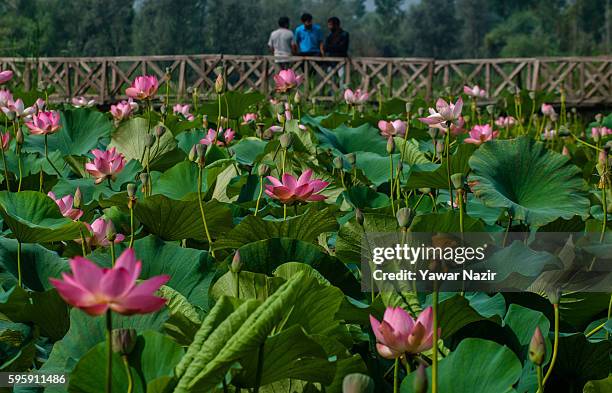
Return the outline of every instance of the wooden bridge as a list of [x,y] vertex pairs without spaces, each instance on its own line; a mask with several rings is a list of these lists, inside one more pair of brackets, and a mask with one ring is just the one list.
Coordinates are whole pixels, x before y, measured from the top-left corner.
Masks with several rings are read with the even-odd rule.
[[[305,82],[301,88],[308,99],[321,100],[339,99],[345,86],[366,89],[374,100],[379,93],[387,97],[412,98],[419,95],[429,100],[449,87],[454,95],[461,91],[464,84],[477,84],[487,91],[489,100],[497,98],[505,91],[524,89],[558,93],[563,89],[569,104],[583,106],[612,106],[612,56],[593,57],[518,58],[441,60],[426,58],[319,58],[291,57],[291,67],[305,76]],[[172,96],[183,99],[195,90],[203,96],[211,96],[217,72],[223,72],[229,90],[254,90],[270,95],[274,89],[273,76],[279,69],[272,56],[202,55],[185,56],[101,57],[77,58],[0,58],[0,70],[9,69],[15,71],[14,83],[27,90],[34,87],[53,87],[52,99],[59,101],[78,96],[93,98],[102,104],[124,99],[125,90],[137,75],[154,74],[163,82],[160,91],[165,91],[165,83],[169,83]]]

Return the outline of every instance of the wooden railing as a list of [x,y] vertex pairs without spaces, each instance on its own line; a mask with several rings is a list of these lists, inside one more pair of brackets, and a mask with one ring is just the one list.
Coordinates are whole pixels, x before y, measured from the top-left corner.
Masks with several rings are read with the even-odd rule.
[[[488,99],[493,100],[505,91],[518,89],[539,90],[558,93],[563,90],[570,105],[612,105],[612,56],[598,57],[581,57],[439,60],[424,58],[316,58],[290,57],[292,68],[304,75],[305,81],[301,88],[307,98],[317,100],[334,100],[340,97],[345,87],[366,89],[374,100],[379,93],[387,97],[398,97],[406,99],[418,96],[430,99],[449,87],[454,95],[460,92],[464,84],[478,84],[488,92]],[[194,90],[203,96],[211,96],[217,72],[223,72],[229,90],[255,90],[270,95],[274,89],[273,75],[280,70],[273,56],[200,55],[182,56],[105,57],[77,58],[0,58],[0,70],[12,69],[15,73],[14,83],[27,90],[33,87],[52,87],[54,92],[51,98],[60,101],[76,96],[83,96],[96,99],[100,103],[108,103],[123,98],[125,90],[137,75],[153,74],[163,81],[160,91],[165,91],[165,83],[169,83],[169,89],[173,97],[184,99]],[[164,78],[167,70],[170,76],[167,82]]]

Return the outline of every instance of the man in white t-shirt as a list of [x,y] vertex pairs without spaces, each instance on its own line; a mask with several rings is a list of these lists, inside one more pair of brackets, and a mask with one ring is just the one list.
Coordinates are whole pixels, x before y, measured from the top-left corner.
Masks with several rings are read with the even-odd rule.
[[283,69],[289,68],[289,61],[288,57],[292,55],[293,32],[289,28],[289,17],[281,17],[278,21],[279,28],[273,31],[270,35],[268,43],[268,47],[275,57],[275,62]]

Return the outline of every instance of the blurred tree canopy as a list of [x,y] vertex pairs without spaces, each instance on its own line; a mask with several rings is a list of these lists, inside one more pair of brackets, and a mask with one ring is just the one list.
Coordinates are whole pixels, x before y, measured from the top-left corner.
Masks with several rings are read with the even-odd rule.
[[339,16],[345,29],[351,34],[350,55],[355,56],[385,56],[408,57],[416,56],[444,58],[545,56],[566,55],[595,55],[612,53],[612,0],[302,0],[4,0],[0,5],[0,56],[91,56],[217,53],[236,54],[265,54],[268,35],[277,25],[278,16],[290,16],[292,29],[296,27],[303,12],[309,11],[327,32],[326,21],[329,16]]

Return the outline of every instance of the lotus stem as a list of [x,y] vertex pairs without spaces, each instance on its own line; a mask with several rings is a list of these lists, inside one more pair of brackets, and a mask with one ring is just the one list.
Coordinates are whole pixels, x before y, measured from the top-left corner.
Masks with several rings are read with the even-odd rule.
[[[594,328],[585,335],[586,338],[588,338],[592,336],[604,328],[604,327],[607,322],[607,320],[605,321],[596,327]],[[611,299],[612,301],[612,296]]]
[[258,352],[258,357],[256,373],[255,380],[255,386],[253,392],[254,393],[258,393],[261,383],[263,371],[264,359],[264,350],[265,338],[264,341],[260,346]]
[[513,221],[512,217],[509,213],[509,219],[508,224],[505,231],[503,241],[502,243],[502,247],[505,247],[507,239],[508,234],[512,225],[512,221]]
[[286,221],[287,215],[287,204],[283,204],[283,221]]
[[134,223],[134,209],[132,204],[131,203],[129,208],[130,212],[130,235],[129,248],[133,248],[135,232]]
[[49,157],[48,152],[48,134],[45,134],[44,139],[44,145],[45,157],[48,162],[53,169],[54,169],[58,176],[59,177],[61,178],[62,176],[58,169],[55,166]]
[[399,389],[398,383],[399,375],[399,358],[396,358],[394,364],[394,374],[393,385],[394,393],[398,393]]
[[110,245],[111,261],[112,267],[116,266],[115,265],[116,258],[115,251],[114,243],[114,239],[110,241]]
[[107,357],[106,380],[106,393],[112,393],[112,323],[111,310],[109,309],[105,313],[107,342],[106,341]]
[[43,192],[44,178],[44,173],[41,166],[41,169],[39,173],[39,192],[41,193]]
[[393,160],[392,153],[389,154],[390,170],[390,182],[389,180],[390,188],[390,196],[392,211],[393,215],[395,216],[394,195],[394,187],[393,180],[394,182],[393,164]]
[[133,391],[133,378],[128,359],[127,355],[123,355],[122,358],[126,374],[128,380],[127,393],[132,393]]
[[451,210],[455,210],[454,209],[452,202],[454,200],[453,196],[452,187],[451,175],[450,160],[450,130],[451,126],[449,123],[445,137],[445,145],[446,161],[447,177],[449,194],[451,202]]
[[18,279],[18,286],[22,288],[23,288],[22,281],[21,261],[21,243],[18,239],[17,248],[17,259]]
[[[611,295],[608,308],[607,317],[608,321],[611,318],[612,314],[612,295]],[[606,330],[605,337],[607,341],[609,337],[609,332],[607,331]]]
[[344,170],[341,169],[340,172],[340,176],[341,184],[344,190],[348,189],[347,188],[344,180]]
[[208,227],[205,215],[203,199],[201,191],[202,185],[202,165],[198,165],[198,200],[201,217],[205,231],[206,236],[209,244],[209,251],[212,257],[215,258],[214,251],[212,245],[212,239]]
[[544,392],[543,383],[542,367],[541,365],[537,365],[536,367],[538,386],[538,392]]
[[[463,194],[464,190],[463,189],[459,189],[457,193],[458,195],[459,215],[460,232],[463,238],[464,228],[464,205]],[[452,202],[451,200],[451,204],[452,206]]]
[[434,281],[434,288],[432,296],[433,326],[433,331],[432,340],[433,344],[432,365],[432,371],[431,376],[432,380],[431,393],[437,393],[438,391],[437,379],[438,371],[438,319],[437,315],[438,307],[438,292],[436,283]]
[[556,361],[558,353],[559,339],[559,329],[560,319],[559,308],[559,304],[553,304],[554,310],[554,338],[553,351],[551,360],[550,365],[543,379],[542,384],[542,390],[538,393],[544,393],[544,387],[546,383],[550,377]]
[[83,232],[82,227],[79,227],[79,231],[81,242],[82,255],[84,258],[87,254],[86,244],[86,240]]
[[607,190],[606,190],[608,170],[607,169],[607,161],[603,163],[602,180],[601,179],[602,189],[602,206],[603,216],[601,232],[600,239],[600,243],[604,241],[605,234],[607,227]]
[[260,202],[263,192],[264,187],[263,180],[263,176],[260,176],[260,188],[259,193],[257,199],[254,215],[256,217],[259,209]]
[[6,182],[7,191],[11,192],[10,187],[10,183],[8,171],[4,149],[0,149],[1,151],[2,160],[4,169],[4,173]]
[[21,159],[20,148],[18,147],[17,157],[18,165],[18,169],[19,177],[17,193],[18,192],[22,191],[21,190],[23,176],[22,169],[22,163]]

